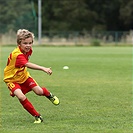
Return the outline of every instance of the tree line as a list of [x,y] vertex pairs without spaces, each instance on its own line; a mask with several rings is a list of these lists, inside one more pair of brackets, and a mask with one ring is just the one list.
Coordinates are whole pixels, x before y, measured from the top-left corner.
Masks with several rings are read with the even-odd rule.
[[[42,0],[42,30],[45,31],[127,31],[132,29],[133,27],[133,1],[131,0]],[[24,0],[20,1],[16,0],[0,0],[0,32],[3,33],[8,31],[11,30],[15,31],[20,28],[26,28],[33,31],[37,31],[38,15],[38,0]]]

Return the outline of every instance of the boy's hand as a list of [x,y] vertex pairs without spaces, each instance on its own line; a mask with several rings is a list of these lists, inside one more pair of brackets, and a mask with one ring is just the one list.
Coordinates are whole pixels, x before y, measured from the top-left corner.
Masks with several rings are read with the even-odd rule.
[[47,74],[51,75],[52,73],[51,67],[49,68],[45,68],[45,70],[44,70]]

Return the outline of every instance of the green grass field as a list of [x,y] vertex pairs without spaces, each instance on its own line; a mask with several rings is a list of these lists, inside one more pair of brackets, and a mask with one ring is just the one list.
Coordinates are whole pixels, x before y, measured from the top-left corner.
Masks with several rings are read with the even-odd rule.
[[[3,133],[48,133],[132,133],[132,65],[132,47],[33,47],[34,52],[30,60],[31,62],[48,67],[51,66],[53,71],[53,75],[49,76],[42,72],[34,70],[29,70],[31,74],[40,85],[48,88],[49,90],[60,98],[61,103],[59,106],[55,106],[49,101],[45,97],[41,97],[37,96],[32,92],[28,93],[27,96],[34,106],[40,112],[44,119],[44,123],[38,124],[34,124],[34,118],[30,115],[24,110],[16,99],[9,96],[9,92],[6,86],[2,81],[3,75],[3,69],[6,63],[7,57],[10,52],[15,48],[13,47],[1,47],[1,81],[0,94],[1,98],[0,102],[1,110],[0,114],[1,122],[0,132]],[[66,70],[63,70],[63,66],[68,65],[70,69]]]

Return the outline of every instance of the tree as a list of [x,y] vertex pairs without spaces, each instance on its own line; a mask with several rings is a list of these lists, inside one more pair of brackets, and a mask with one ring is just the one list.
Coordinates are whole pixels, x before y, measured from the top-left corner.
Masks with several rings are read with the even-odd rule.
[[126,30],[127,29],[133,28],[133,1],[131,0],[127,0],[129,1],[126,1],[121,4],[120,11],[120,17],[119,15],[120,20],[123,24]]
[[10,30],[11,28],[14,31],[18,30],[20,28],[26,28],[30,30],[34,30],[34,16],[33,18],[31,3],[29,1],[25,0],[21,1],[13,0],[1,0],[0,3],[0,10],[1,8],[0,13],[0,27],[2,27],[0,31],[2,32],[6,32]]
[[74,0],[70,1],[66,0],[60,0],[56,1],[50,0],[45,0],[44,4],[42,0],[42,4],[43,6],[42,9],[42,13],[43,29],[45,30],[56,31],[54,30],[63,31],[68,31],[72,30],[77,31],[81,31],[86,29],[87,30],[91,30],[92,27],[95,23],[96,13],[87,9],[87,6],[84,0]]
[[[77,0],[42,0],[42,30],[45,31],[102,31],[109,30],[107,31],[116,30],[129,30],[133,28],[132,24],[133,20],[133,1],[131,0]],[[0,0],[0,28],[0,32],[5,32],[10,30],[11,29],[16,31],[17,29],[22,28],[26,28],[36,33],[37,29],[38,7],[38,0],[24,0],[20,1],[16,0]]]

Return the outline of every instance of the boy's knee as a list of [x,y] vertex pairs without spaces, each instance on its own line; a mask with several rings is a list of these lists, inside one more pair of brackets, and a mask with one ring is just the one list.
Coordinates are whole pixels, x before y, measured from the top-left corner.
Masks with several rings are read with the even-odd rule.
[[36,95],[42,96],[43,95],[43,91],[41,87],[37,86],[31,89],[35,92]]
[[26,97],[20,89],[16,89],[14,92],[14,95],[21,101],[23,101],[27,98]]
[[37,95],[42,96],[43,94],[41,90],[39,90],[35,92],[36,94]]
[[27,97],[23,94],[24,95],[19,95],[21,96],[17,97],[20,101],[24,101],[26,98]]

